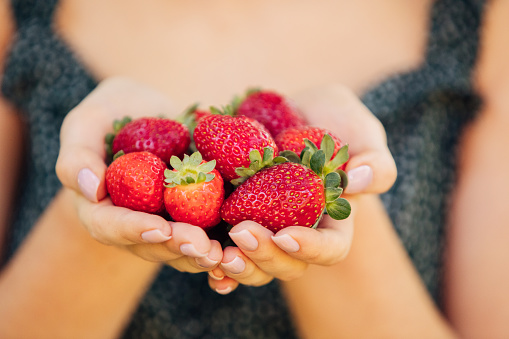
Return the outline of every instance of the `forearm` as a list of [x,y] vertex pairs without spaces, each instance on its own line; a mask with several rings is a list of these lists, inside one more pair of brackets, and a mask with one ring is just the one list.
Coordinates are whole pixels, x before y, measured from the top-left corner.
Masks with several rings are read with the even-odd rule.
[[158,271],[159,265],[144,261],[123,250],[113,247],[105,246],[92,239],[79,223],[75,215],[70,191],[62,191],[43,216],[18,252],[1,274],[0,283],[0,338],[30,338],[43,336],[49,338],[110,338],[118,336],[135,307]]
[[284,284],[286,294],[303,338],[450,338],[455,336],[432,302],[400,243],[377,196],[364,195],[359,197],[355,215],[355,234],[351,250],[345,261],[331,267],[310,266],[304,277]]
[[446,311],[455,327],[466,337],[506,338],[509,333],[509,326],[507,322],[509,315],[509,295],[507,288],[509,281],[509,272],[506,267],[509,256],[509,248],[506,243],[509,238],[509,179],[508,175],[509,161],[506,155],[509,144],[509,120],[497,112],[493,112],[488,106],[465,136],[462,151],[461,172],[451,213],[451,219],[448,237],[448,250],[446,264],[445,297]]

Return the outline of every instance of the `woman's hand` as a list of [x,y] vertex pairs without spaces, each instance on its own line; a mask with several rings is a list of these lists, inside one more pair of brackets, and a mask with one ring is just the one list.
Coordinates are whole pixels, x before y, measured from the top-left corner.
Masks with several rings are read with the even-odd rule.
[[222,258],[221,245],[216,241],[211,241],[201,228],[183,223],[171,223],[159,216],[135,211],[115,206],[107,196],[105,185],[105,156],[104,137],[112,128],[112,122],[127,115],[133,118],[165,114],[170,117],[176,114],[172,104],[164,95],[128,79],[117,78],[104,81],[65,118],[61,131],[61,147],[56,167],[57,175],[65,187],[75,192],[75,204],[81,221],[90,234],[101,243],[124,247],[146,260],[168,264],[181,271],[198,272],[209,270],[218,264]]
[[[239,283],[256,286],[266,284],[275,278],[286,281],[294,279],[302,275],[309,264],[326,266],[334,264],[344,259],[349,251],[353,235],[353,216],[341,221],[334,220],[326,215],[316,230],[300,226],[288,227],[275,234],[260,225],[250,221],[243,222],[232,228],[229,234],[238,247],[226,247],[221,265],[208,273],[210,287],[221,293],[228,293],[236,288]],[[351,91],[341,86],[332,86],[304,92],[294,97],[297,104],[303,111],[311,125],[327,128],[349,145],[350,159],[346,168],[349,184],[346,190],[347,198],[352,206],[352,214],[355,214],[355,193],[383,193],[393,185],[397,174],[394,161],[387,147],[385,132],[382,125]]]

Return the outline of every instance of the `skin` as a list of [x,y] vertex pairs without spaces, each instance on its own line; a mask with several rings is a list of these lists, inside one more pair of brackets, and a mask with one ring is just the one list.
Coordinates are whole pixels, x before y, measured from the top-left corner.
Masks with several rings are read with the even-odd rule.
[[[441,314],[432,303],[394,233],[377,195],[391,187],[397,171],[386,147],[384,130],[355,96],[389,74],[418,67],[425,49],[429,2],[390,1],[382,4],[325,1],[319,6],[305,2],[292,4],[295,15],[287,16],[290,2],[233,3],[226,0],[202,4],[201,12],[193,2],[149,1],[141,9],[132,3],[109,1],[69,1],[64,1],[54,21],[63,36],[102,84],[65,119],[61,134],[62,147],[56,171],[66,188],[57,196],[17,254],[0,273],[0,337],[77,337],[111,338],[117,336],[162,263],[187,272],[210,271],[210,287],[226,294],[239,284],[262,285],[276,278],[281,280],[302,337],[379,337],[475,337],[489,333],[492,338],[507,337],[509,330],[505,326],[509,303],[505,287],[509,279],[503,268],[509,256],[502,240],[507,238],[503,212],[506,200],[504,151],[509,141],[503,128],[507,103],[503,93],[509,82],[509,70],[504,58],[505,21],[502,14],[509,10],[503,1],[494,1],[488,13],[477,80],[487,106],[465,136],[459,181],[451,214],[445,290],[446,312]],[[359,194],[348,196],[353,206],[353,216],[342,222],[325,219],[318,230],[289,227],[276,235],[289,235],[301,245],[297,252],[286,252],[273,241],[270,232],[251,221],[236,225],[231,232],[254,236],[257,247],[238,241],[239,248],[228,248],[223,252],[198,229],[183,223],[169,224],[158,218],[115,208],[105,196],[102,139],[114,118],[129,114],[134,116],[159,114],[162,110],[172,117],[198,98],[205,104],[221,104],[253,83],[275,88],[292,95],[313,123],[330,128],[353,146],[347,172],[365,164],[373,168],[373,181]],[[23,127],[11,106],[0,100],[1,127],[13,135],[12,148],[2,148],[1,158],[18,153]],[[100,184],[91,200],[83,197],[76,179],[81,168],[89,168],[99,179]],[[0,231],[8,227],[8,212],[12,204],[13,180],[0,180],[2,209]],[[6,47],[14,29],[6,0],[0,3],[0,46]],[[478,175],[488,170],[482,181],[488,198],[480,207],[484,214],[471,218],[471,196],[478,196]],[[144,241],[140,234],[153,229],[167,230],[172,239],[155,244]],[[0,165],[1,178],[12,178],[20,163],[15,158]],[[298,28],[304,13],[311,20],[304,30],[289,34],[289,27]],[[236,273],[229,264],[237,257],[245,263],[244,271]],[[184,255],[181,244],[193,244],[199,255]],[[314,47],[297,54],[291,46],[301,46],[304,40]],[[282,38],[273,32],[285,32],[286,44],[277,44]],[[321,60],[317,64],[313,51],[320,47]],[[264,56],[267,49],[279,58]],[[133,15],[142,25],[131,25]],[[0,51],[0,66],[5,55],[3,47]],[[81,293],[81,286],[88,286],[88,294]],[[209,86],[213,81],[221,81],[221,86]],[[288,26],[278,19],[288,17]],[[328,31],[311,31],[326,26]],[[119,18],[112,27],[111,17]],[[207,254],[208,262],[199,254]]]

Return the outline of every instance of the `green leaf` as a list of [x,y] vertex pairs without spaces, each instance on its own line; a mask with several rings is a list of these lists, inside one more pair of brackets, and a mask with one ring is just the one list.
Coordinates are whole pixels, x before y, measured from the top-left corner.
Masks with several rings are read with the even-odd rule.
[[340,182],[341,184],[341,179],[340,175],[336,172],[330,172],[332,173],[328,173],[325,178],[325,188],[329,188],[330,187],[332,188],[339,187]]
[[251,150],[249,154],[249,158],[251,163],[256,161],[260,163],[262,163],[262,157],[260,153],[257,149],[253,149],[255,150]]
[[274,157],[274,149],[271,147],[264,147],[263,157],[262,164],[263,167],[267,165],[271,164]]
[[224,113],[221,110],[216,107],[212,106],[210,106],[209,109],[212,114],[222,115]]
[[115,137],[115,134],[111,133],[107,133],[105,137],[105,143],[109,144],[113,144],[112,143]]
[[183,165],[181,160],[176,156],[173,155],[170,159],[170,165],[175,169],[178,171],[182,169]]
[[327,165],[327,170],[333,171],[348,161],[349,157],[348,150],[348,145],[345,145],[338,151],[334,157]]
[[197,151],[197,152],[192,153],[190,157],[189,165],[192,167],[194,167],[199,166],[203,159],[201,153]]
[[300,159],[299,155],[292,151],[286,150],[279,153],[279,156],[286,158],[289,161],[295,163],[300,163],[301,160]]
[[252,169],[241,167],[239,167],[235,169],[235,173],[241,177],[249,177],[255,174],[255,171],[251,170]]
[[310,149],[307,146],[306,149],[305,147],[301,153],[301,161],[302,165],[309,167],[310,167],[310,163],[311,155]]
[[205,182],[209,182],[213,180],[216,177],[214,176],[216,175],[212,174],[209,173],[205,175],[206,177]]
[[329,203],[334,201],[340,197],[343,191],[343,189],[341,188],[334,188],[330,187],[332,188],[326,188],[325,190],[325,194],[326,202]]
[[120,151],[116,153],[113,157],[113,161],[126,154],[125,153],[123,150],[120,150]]
[[185,178],[187,183],[190,184],[195,183],[195,179],[189,176]]
[[307,147],[311,150],[314,151],[313,153],[319,150],[318,149],[318,148],[313,142],[306,138],[305,137],[303,141],[306,146]]
[[258,160],[256,161],[251,162],[250,166],[249,164],[249,169],[254,170],[252,171],[257,172],[261,167],[260,163]]
[[338,199],[332,202],[326,204],[327,213],[334,219],[339,220],[345,219],[350,215],[351,211],[351,207],[349,203],[346,199],[342,198],[338,198]]
[[199,183],[205,182],[206,180],[206,174],[202,172],[199,172],[197,178],[196,182]]
[[321,175],[323,171],[323,169],[325,162],[325,155],[323,150],[318,150],[317,152],[313,154],[310,160],[310,167],[317,175]]
[[325,134],[322,139],[320,147],[325,153],[325,160],[328,161],[332,158],[334,151],[335,147],[335,143],[331,136],[329,134]]
[[278,156],[273,159],[274,164],[279,164],[283,163],[288,162],[288,159],[282,156]]
[[339,174],[341,179],[340,188],[341,186],[344,190],[348,185],[348,177],[346,173],[342,170],[336,170],[335,172]]
[[316,230],[323,217],[325,210],[326,209],[324,209],[316,221],[313,226],[310,227]]
[[189,163],[190,159],[189,155],[185,154],[184,153],[184,157],[182,161],[183,166],[187,166]]
[[197,167],[197,171],[205,173],[205,174],[210,172],[215,168],[216,164],[216,160],[213,160],[202,164]]

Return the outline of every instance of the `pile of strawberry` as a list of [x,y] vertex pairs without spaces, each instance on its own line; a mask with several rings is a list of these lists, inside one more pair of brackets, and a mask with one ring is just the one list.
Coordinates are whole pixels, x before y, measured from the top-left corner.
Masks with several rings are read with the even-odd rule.
[[105,137],[109,154],[115,155],[107,170],[106,179],[107,190],[114,205],[169,217],[173,220],[189,223],[208,230],[223,222],[234,225],[244,220],[253,220],[275,232],[285,227],[297,225],[316,228],[325,212],[335,219],[344,219],[350,215],[350,206],[348,201],[340,197],[346,185],[346,176],[343,170],[348,158],[348,146],[327,130],[308,125],[297,108],[286,98],[275,92],[263,90],[251,90],[221,111],[213,107],[209,110],[201,110],[194,106],[187,110],[178,121],[162,118],[142,118],[134,120],[125,119],[114,123],[114,133]]

